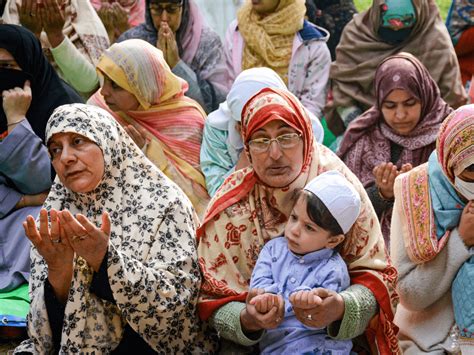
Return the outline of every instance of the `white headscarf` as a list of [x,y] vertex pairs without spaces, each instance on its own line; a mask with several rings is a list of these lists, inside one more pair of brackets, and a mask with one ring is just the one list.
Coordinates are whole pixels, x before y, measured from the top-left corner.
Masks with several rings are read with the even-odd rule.
[[[219,109],[213,112],[208,115],[208,124],[212,127],[221,130],[228,130],[228,143],[237,150],[243,149],[243,144],[242,139],[238,131],[236,130],[235,125],[241,121],[242,110],[248,100],[264,88],[274,88],[288,90],[285,84],[278,74],[272,69],[265,67],[258,67],[245,70],[240,73],[236,78],[227,96],[227,100],[219,105]],[[323,141],[324,132],[320,122],[313,114],[307,111],[310,116],[316,140],[320,143]]]

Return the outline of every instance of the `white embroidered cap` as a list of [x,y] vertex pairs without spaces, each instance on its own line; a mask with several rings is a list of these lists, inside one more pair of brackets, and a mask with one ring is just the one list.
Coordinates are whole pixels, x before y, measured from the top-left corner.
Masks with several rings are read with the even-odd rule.
[[342,173],[334,170],[322,173],[309,182],[304,189],[314,194],[323,202],[340,226],[344,234],[348,232],[359,216],[361,206],[360,196],[353,186],[345,177]]

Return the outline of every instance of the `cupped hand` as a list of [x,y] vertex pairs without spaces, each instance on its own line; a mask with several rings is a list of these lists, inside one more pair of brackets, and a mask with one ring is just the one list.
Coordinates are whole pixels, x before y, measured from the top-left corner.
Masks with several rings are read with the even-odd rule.
[[39,15],[41,19],[43,26],[45,32],[52,47],[55,48],[61,44],[64,39],[63,29],[65,24],[64,8],[58,4],[57,0],[44,0],[38,8]]
[[458,228],[459,235],[462,239],[467,247],[472,247],[474,244],[474,201],[469,201],[463,210]]
[[140,149],[144,149],[143,148],[147,142],[148,138],[147,137],[147,132],[145,128],[138,126],[136,127],[132,125],[129,124],[124,126],[125,130],[135,143]]
[[38,9],[37,0],[22,0],[19,8],[17,4],[17,8],[19,17],[20,24],[35,34],[36,37],[39,37],[42,30],[42,24],[41,19],[39,16]]
[[2,92],[3,102],[3,109],[7,119],[7,124],[13,124],[17,122],[26,117],[26,114],[31,104],[32,98],[32,93],[29,80],[24,83],[23,88],[17,87],[9,90],[5,90]]
[[280,294],[276,300],[278,302],[266,313],[262,313],[258,312],[254,304],[251,303],[252,299],[259,295],[262,295],[266,292],[262,289],[251,289],[248,293],[246,301],[246,307],[242,311],[240,315],[241,324],[244,330],[249,332],[253,332],[265,329],[272,329],[277,327],[282,321],[284,314],[284,301]]
[[310,327],[320,328],[328,326],[332,322],[342,319],[345,309],[343,297],[331,290],[321,288],[317,288],[310,291],[300,291],[291,295],[290,296],[289,300],[292,305],[297,319],[304,324]]
[[69,211],[65,210],[60,212],[60,221],[61,225],[64,229],[65,236],[69,242],[76,254],[84,258],[94,271],[98,272],[104,257],[107,251],[111,229],[109,214],[105,211],[102,215],[102,226],[99,228],[92,223],[84,215],[78,214],[75,218]]
[[375,183],[378,187],[380,192],[384,198],[388,199],[392,199],[394,196],[394,190],[393,190],[395,179],[398,174],[397,167],[393,163],[389,162],[387,163],[382,163],[376,166],[373,170],[373,174],[375,178]]
[[27,217],[25,222],[22,223],[25,230],[25,234],[35,247],[40,255],[44,258],[49,270],[57,271],[61,271],[68,267],[72,268],[72,263],[74,255],[74,251],[69,243],[60,227],[59,216],[59,212],[53,209],[50,211],[51,227],[49,227],[47,210],[43,208],[40,212],[39,223],[39,229],[37,226],[35,220],[31,215]]

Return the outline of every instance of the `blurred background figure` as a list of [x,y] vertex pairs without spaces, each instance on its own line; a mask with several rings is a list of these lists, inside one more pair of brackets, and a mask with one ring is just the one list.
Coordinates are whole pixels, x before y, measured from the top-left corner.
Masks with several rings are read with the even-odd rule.
[[326,42],[331,53],[332,60],[335,60],[336,48],[340,40],[345,25],[352,20],[353,15],[357,13],[357,11],[353,0],[306,0],[306,5],[307,11],[306,16],[309,21],[329,31],[330,35],[329,40]]
[[13,24],[20,24],[35,34],[41,41],[45,54],[63,79],[84,96],[96,89],[99,85],[97,73],[95,71],[95,65],[102,52],[110,45],[107,32],[102,22],[89,1],[79,0],[45,0],[39,3],[35,0],[7,0],[7,2],[3,16],[4,23]]
[[225,100],[229,85],[226,81],[224,60],[222,43],[218,35],[211,28],[206,25],[197,5],[191,0],[146,0],[145,23],[129,30],[120,36],[118,43],[127,39],[143,39],[161,50],[168,65],[172,70],[174,74],[185,80],[190,85],[187,95],[195,100],[208,112],[216,110],[220,102]]
[[93,6],[96,10],[106,29],[109,36],[110,43],[113,44],[119,36],[130,28],[137,26],[145,21],[145,0],[90,0]]

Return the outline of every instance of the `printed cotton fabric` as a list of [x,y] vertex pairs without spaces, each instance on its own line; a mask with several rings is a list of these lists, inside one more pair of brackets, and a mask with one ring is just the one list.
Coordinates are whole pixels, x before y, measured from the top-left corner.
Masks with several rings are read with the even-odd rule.
[[[73,214],[81,213],[97,226],[101,225],[101,214],[107,210],[111,219],[111,231],[107,256],[109,281],[116,304],[104,300],[89,291],[93,271],[82,257],[75,257],[73,276],[66,305],[61,340],[60,354],[83,353],[108,353],[119,344],[126,323],[146,341],[154,350],[165,353],[209,352],[208,344],[199,337],[200,331],[196,310],[200,279],[195,246],[195,225],[194,212],[190,202],[178,187],[161,173],[143,154],[127,134],[106,111],[96,107],[77,104],[61,106],[53,114],[47,125],[47,141],[55,134],[69,132],[80,134],[97,144],[103,152],[105,163],[105,171],[103,179],[94,191],[82,194],[76,193],[66,188],[57,177],[44,206],[48,209],[68,210]],[[44,298],[43,287],[48,270],[44,260],[33,247],[31,255],[32,271],[30,286],[31,307],[28,319],[30,340],[23,344],[17,351],[32,351],[43,354],[52,350],[52,340]]]

